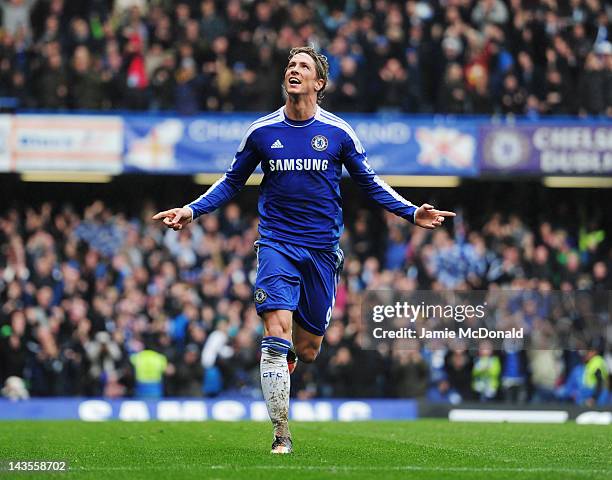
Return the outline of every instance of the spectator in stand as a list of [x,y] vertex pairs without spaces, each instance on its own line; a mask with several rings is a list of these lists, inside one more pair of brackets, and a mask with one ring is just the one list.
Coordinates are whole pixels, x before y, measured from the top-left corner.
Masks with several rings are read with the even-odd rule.
[[518,67],[518,76],[520,85],[525,89],[528,95],[533,95],[540,97],[543,92],[543,81],[544,81],[542,73],[539,67],[535,65],[531,56],[524,51],[519,52],[517,59],[518,61],[517,69]]
[[134,31],[129,34],[128,41],[124,53],[124,60],[126,80],[126,107],[130,109],[139,110],[143,110],[147,108],[148,102],[148,91],[149,81],[145,67],[144,46],[144,40],[140,34]]
[[233,351],[229,344],[229,339],[228,332],[229,326],[226,318],[221,317],[218,322],[215,329],[208,338],[202,351],[201,361],[205,374],[205,382],[203,386],[203,390],[206,395],[213,396],[219,394],[225,386],[223,380],[223,367],[225,359],[229,359],[232,355]]
[[556,348],[550,332],[542,331],[533,333],[533,348],[528,351],[527,354],[529,364],[528,369],[531,373],[531,381],[534,391],[532,397],[533,403],[539,403],[553,401],[555,400],[555,391],[561,380],[563,372],[562,352]]
[[505,4],[502,0],[479,0],[472,12],[472,20],[476,25],[481,27],[488,23],[493,23],[501,25],[505,24],[508,20],[508,10]]
[[472,389],[472,377],[473,363],[468,352],[464,345],[458,344],[454,348],[447,353],[445,360],[445,368],[450,391],[450,395],[457,395],[456,400],[451,403],[459,403],[463,401],[469,401],[474,399],[474,393]]
[[95,336],[93,340],[88,342],[84,345],[87,361],[90,365],[88,375],[91,382],[96,386],[92,393],[96,396],[101,396],[104,390],[105,385],[109,378],[116,378],[119,365],[122,358],[122,352],[118,344],[112,340],[111,335],[105,331],[99,331]]
[[505,339],[502,345],[501,360],[502,364],[501,379],[501,384],[503,399],[508,403],[518,404],[525,403],[527,396],[527,357],[522,340],[518,339]]
[[[256,346],[262,333],[261,324],[252,306],[252,282],[257,260],[251,246],[257,237],[256,223],[247,205],[230,204],[216,216],[208,216],[184,232],[163,231],[148,220],[155,210],[147,201],[137,217],[127,216],[124,203],[118,212],[98,200],[80,210],[67,206],[44,203],[40,207],[2,210],[0,219],[0,385],[11,375],[23,379],[31,396],[70,395],[130,396],[142,392],[142,383],[154,382],[155,394],[189,395],[252,394],[258,383]],[[610,285],[610,241],[605,234],[607,226],[592,219],[582,225],[579,216],[568,205],[553,212],[556,228],[545,219],[529,224],[527,217],[493,212],[481,226],[471,226],[468,218],[458,217],[454,233],[415,231],[370,212],[357,210],[341,241],[347,257],[328,334],[316,369],[301,367],[296,370],[293,394],[298,397],[339,396],[421,395],[425,383],[429,398],[454,402],[493,397],[512,402],[524,399],[526,386],[534,386],[530,401],[550,400],[556,394],[565,400],[581,402],[585,367],[557,338],[567,314],[557,314],[544,299],[551,289],[607,291]],[[455,288],[489,290],[492,303],[502,289],[515,292],[488,321],[505,321],[530,328],[533,346],[542,346],[544,353],[531,350],[525,358],[508,344],[501,363],[488,345],[472,362],[469,346],[433,342],[409,354],[399,350],[362,351],[361,304],[365,290],[396,288],[402,290]],[[144,344],[154,347],[150,370],[139,360]]]
[[609,41],[606,47],[603,51],[603,61],[605,66],[604,77],[604,86],[606,95],[605,99],[606,111],[605,113],[607,117],[612,117],[612,45]]
[[72,106],[78,109],[95,110],[101,107],[103,99],[102,83],[98,74],[94,71],[90,53],[86,46],[78,46],[74,52],[72,67],[72,78],[70,83],[70,87]]
[[509,114],[520,115],[525,113],[526,102],[527,98],[527,93],[524,88],[520,86],[515,74],[510,74],[505,77],[501,94],[501,109],[504,114]]
[[[173,81],[184,67],[184,50],[191,50],[196,78],[203,76],[201,103],[186,102],[197,110],[274,110],[280,101],[278,71],[292,45],[312,44],[327,53],[331,65],[329,94],[326,102],[336,110],[359,111],[396,110],[413,113],[437,111],[445,113],[523,114],[527,102],[530,114],[611,115],[610,88],[606,87],[602,111],[599,86],[592,95],[585,85],[594,82],[609,85],[611,54],[608,12],[598,1],[575,0],[568,6],[550,2],[546,4],[496,0],[467,0],[461,6],[407,2],[403,5],[387,0],[372,2],[345,2],[328,6],[325,2],[279,3],[271,0],[218,2],[147,2],[143,0],[118,0],[114,2],[96,2],[68,8],[65,1],[3,0],[4,30],[0,44],[0,86],[5,95],[15,96],[25,107],[65,108],[38,89],[40,68],[49,68],[49,45],[58,44],[63,66],[71,64],[77,48],[84,47],[89,54],[88,68],[104,81],[95,83],[98,101],[74,99],[68,106],[74,109],[95,109],[176,110]],[[530,99],[519,102],[519,108],[507,108],[500,102],[491,103],[487,98],[501,99],[504,79],[513,74]],[[600,58],[599,67],[594,67],[593,53]],[[166,57],[165,69],[155,73]],[[108,51],[117,50],[120,61]]]
[[494,355],[492,342],[485,340],[480,343],[478,351],[478,355],[474,362],[472,373],[472,387],[481,401],[489,401],[493,400],[497,397],[500,384],[501,363],[498,357]]
[[335,110],[346,112],[362,112],[365,108],[363,101],[363,83],[358,70],[359,66],[356,60],[349,56],[344,56],[340,62],[340,73],[339,77],[332,87],[330,94],[330,102]]
[[[159,398],[163,396],[163,377],[165,373],[174,374],[175,370],[173,366],[168,364],[168,359],[162,354],[155,351],[153,345],[149,345],[140,351],[131,355],[130,360],[134,369],[134,374],[136,381],[136,396],[141,397]],[[148,343],[152,343],[150,339]]]
[[168,392],[170,396],[187,397],[198,397],[202,395],[202,382],[204,374],[203,368],[199,360],[200,354],[200,347],[196,344],[189,344],[185,349],[183,356],[177,363],[173,372],[169,377],[169,384]]
[[201,2],[201,12],[200,29],[204,36],[208,44],[215,40],[217,37],[225,35],[227,31],[227,26],[223,17],[218,14],[215,0],[205,0]]
[[162,60],[161,64],[151,72],[152,104],[152,110],[170,110],[175,108],[176,88],[176,80],[174,68],[175,66],[175,58],[171,55],[165,55]]
[[606,81],[604,69],[601,59],[594,53],[589,53],[586,58],[584,69],[580,77],[578,88],[578,94],[580,98],[580,115],[599,115],[604,113],[607,107],[606,102]]
[[391,359],[390,376],[389,380],[392,390],[392,396],[403,398],[416,398],[423,397],[427,391],[428,379],[428,366],[420,355],[418,344],[413,346],[403,345],[393,352]]
[[59,53],[55,53],[48,57],[47,65],[44,66],[38,81],[38,91],[41,108],[63,110],[68,107],[69,81],[68,73],[64,66],[62,57]]
[[329,360],[326,376],[332,386],[330,390],[331,396],[343,398],[350,396],[353,390],[353,383],[355,376],[353,369],[354,362],[352,353],[348,346],[340,346]]
[[418,110],[417,104],[419,99],[414,92],[407,72],[398,58],[389,58],[379,73],[380,81],[380,90],[382,93],[382,98],[379,103],[379,109],[384,110],[395,110],[405,112],[414,112]]
[[452,113],[454,114],[467,113],[467,109],[468,96],[465,86],[462,68],[458,63],[452,63],[448,65],[445,75],[444,82],[441,86],[440,92],[438,96],[438,110],[442,113]]
[[570,104],[570,87],[564,82],[560,72],[554,68],[552,68],[547,71],[545,85],[545,95],[544,102],[546,110],[546,113],[553,115],[560,115],[567,114],[571,111]]
[[175,79],[176,83],[174,95],[174,99],[177,112],[182,115],[190,115],[194,114],[199,110],[200,106],[199,100],[201,96],[202,82],[196,70],[195,61],[191,58],[184,58],[182,64],[177,73]]
[[11,314],[11,324],[5,324],[0,332],[1,336],[0,360],[0,378],[5,379],[13,376],[18,377],[23,377],[26,366],[27,356],[27,351],[25,343],[26,318],[23,312],[19,310],[16,310]]
[[603,357],[595,346],[592,346],[583,353],[584,371],[582,378],[580,393],[580,404],[590,407],[607,405],[609,390],[609,372],[606,362]]
[[0,8],[2,12],[3,24],[3,29],[10,35],[15,35],[19,29],[24,31],[25,35],[29,37],[31,33],[30,16],[31,12],[37,1],[38,0],[0,0]]

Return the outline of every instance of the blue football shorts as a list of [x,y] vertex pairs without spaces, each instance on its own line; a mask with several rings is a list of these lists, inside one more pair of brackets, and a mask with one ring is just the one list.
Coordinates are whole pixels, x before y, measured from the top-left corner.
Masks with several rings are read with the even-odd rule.
[[293,311],[293,318],[305,330],[317,336],[323,336],[329,324],[335,300],[338,279],[344,263],[344,254],[340,248],[330,251],[307,248],[291,244],[265,239],[255,243],[258,261],[254,295],[257,313],[261,315],[266,311],[283,309]]

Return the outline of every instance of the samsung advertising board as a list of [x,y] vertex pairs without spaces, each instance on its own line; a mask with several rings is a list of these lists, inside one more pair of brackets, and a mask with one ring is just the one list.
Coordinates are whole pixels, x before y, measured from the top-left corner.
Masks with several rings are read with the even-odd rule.
[[[244,420],[269,421],[265,401],[228,398],[224,399],[206,400],[190,398],[172,398],[156,400],[146,399],[107,399],[55,398],[41,399],[34,399],[12,402],[8,400],[0,400],[0,420],[37,419],[43,420],[58,419],[69,419],[89,421],[104,421],[108,420],[137,421],[159,420],[164,421],[201,421],[210,420],[233,421]],[[292,401],[290,411],[290,418],[299,421],[315,421],[408,420],[417,419],[417,402],[413,400],[391,400],[375,399],[335,400]]]

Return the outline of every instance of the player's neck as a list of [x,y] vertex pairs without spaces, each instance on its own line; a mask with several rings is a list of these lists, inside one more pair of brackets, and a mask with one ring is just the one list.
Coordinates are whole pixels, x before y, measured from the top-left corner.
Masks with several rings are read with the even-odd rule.
[[300,121],[309,119],[315,116],[317,107],[316,97],[307,96],[305,95],[297,95],[293,96],[288,96],[285,106],[284,114],[290,120]]

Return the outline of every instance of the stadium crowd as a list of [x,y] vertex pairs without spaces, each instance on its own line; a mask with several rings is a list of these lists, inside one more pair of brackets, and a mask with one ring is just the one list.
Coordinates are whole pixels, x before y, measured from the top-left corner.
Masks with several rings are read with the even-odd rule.
[[384,111],[488,114],[525,114],[531,117],[568,114],[612,116],[612,52],[610,18],[612,7],[607,0],[548,0],[531,2],[524,0],[450,0],[446,1],[340,0],[329,1],[249,0],[184,0],[175,2],[167,0],[1,0],[0,7],[4,23],[0,37],[0,97],[16,98],[21,108],[108,110],[175,110],[183,115],[204,111],[267,111],[277,108],[281,100],[280,80],[290,46],[309,44],[321,49],[330,61],[330,84],[324,105],[334,110],[364,112]]
[[[257,237],[257,219],[234,202],[177,233],[150,219],[157,210],[151,201],[133,218],[96,200],[81,212],[68,205],[43,204],[41,208],[9,209],[0,214],[0,385],[7,383],[3,393],[39,396],[73,395],[117,397],[130,396],[213,396],[221,394],[259,395],[259,346],[263,329],[251,299],[257,259],[252,245]],[[509,342],[497,347],[485,340],[472,350],[458,342],[427,342],[416,348],[362,348],[364,329],[360,311],[365,291],[392,287],[401,290],[512,290],[527,302],[548,290],[606,292],[612,289],[610,240],[597,224],[585,225],[576,231],[543,221],[537,229],[531,228],[516,215],[493,214],[475,229],[459,214],[452,230],[429,231],[416,228],[388,213],[381,217],[368,210],[358,210],[341,239],[346,258],[331,322],[319,359],[312,365],[300,364],[292,378],[292,395],[298,398],[325,397],[413,397],[445,402],[502,400],[512,402],[557,400],[589,405],[606,402],[610,354],[603,343],[609,318],[605,319],[596,342],[568,345],[545,343],[551,331],[545,310],[526,307],[518,320],[532,333],[533,349]]]

